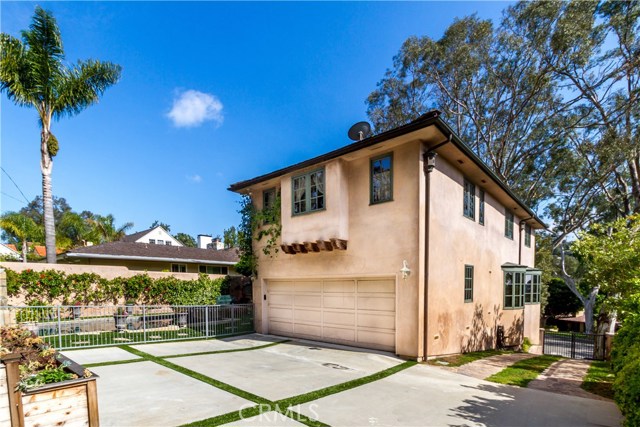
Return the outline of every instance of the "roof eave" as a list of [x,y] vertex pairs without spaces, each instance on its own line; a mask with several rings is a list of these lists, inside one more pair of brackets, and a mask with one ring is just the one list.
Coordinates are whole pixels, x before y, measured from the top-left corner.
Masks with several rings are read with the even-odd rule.
[[206,264],[221,265],[227,265],[232,266],[238,263],[237,262],[227,261],[218,261],[187,258],[156,257],[120,255],[98,254],[93,254],[73,252],[68,252],[62,255],[67,258],[80,258],[105,259],[139,261],[173,262]]

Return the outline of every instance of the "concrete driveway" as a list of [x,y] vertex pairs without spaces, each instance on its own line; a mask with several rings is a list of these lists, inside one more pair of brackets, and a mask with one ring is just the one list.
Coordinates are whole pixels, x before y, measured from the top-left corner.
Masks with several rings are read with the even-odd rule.
[[[128,347],[65,351],[66,355],[81,364],[86,364],[101,377],[98,381],[100,419],[103,426],[175,426],[208,419],[211,425],[232,421],[229,425],[291,426],[308,424],[311,419],[335,426],[558,426],[620,426],[620,414],[613,403],[494,384],[425,365],[410,365],[392,354],[296,340],[281,342],[284,338],[254,334],[218,340],[158,343]],[[248,408],[253,413],[239,415],[237,411]],[[323,389],[321,393],[305,394]],[[292,406],[288,412],[286,406],[292,402]],[[293,401],[287,399],[303,395]]]

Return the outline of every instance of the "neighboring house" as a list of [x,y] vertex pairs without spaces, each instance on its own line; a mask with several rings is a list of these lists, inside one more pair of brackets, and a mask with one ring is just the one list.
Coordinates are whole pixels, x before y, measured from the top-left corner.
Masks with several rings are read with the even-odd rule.
[[22,258],[21,254],[18,251],[15,245],[13,244],[8,244],[0,243],[0,257],[4,258],[9,259],[21,260]]
[[231,191],[250,195],[258,210],[272,203],[278,193],[281,198],[281,251],[273,256],[263,255],[264,240],[257,243],[254,251],[258,258],[258,274],[253,286],[257,332],[297,337],[388,350],[403,356],[421,359],[429,357],[495,347],[499,339],[507,345],[519,345],[525,336],[537,344],[540,318],[540,272],[534,269],[535,229],[545,228],[542,222],[455,134],[435,110],[408,124],[289,167],[229,186]]
[[92,265],[125,266],[130,270],[151,271],[167,271],[179,273],[202,273],[220,275],[235,274],[234,267],[238,260],[237,249],[218,250],[187,247],[171,237],[165,230],[159,227],[152,229],[126,236],[120,241],[71,249],[58,257],[58,263],[74,263]]

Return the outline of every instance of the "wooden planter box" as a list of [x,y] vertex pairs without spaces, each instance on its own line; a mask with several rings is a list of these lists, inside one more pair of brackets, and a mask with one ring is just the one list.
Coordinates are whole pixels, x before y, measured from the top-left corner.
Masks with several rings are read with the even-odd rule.
[[68,369],[79,376],[78,379],[49,384],[24,392],[14,390],[19,380],[18,362],[21,357],[9,354],[1,359],[0,370],[0,426],[22,427],[37,426],[49,426],[64,425],[65,427],[80,426],[99,427],[99,420],[96,381],[97,375],[93,374],[90,378],[83,378],[84,368],[61,355],[59,357],[62,361],[69,360],[71,364]]

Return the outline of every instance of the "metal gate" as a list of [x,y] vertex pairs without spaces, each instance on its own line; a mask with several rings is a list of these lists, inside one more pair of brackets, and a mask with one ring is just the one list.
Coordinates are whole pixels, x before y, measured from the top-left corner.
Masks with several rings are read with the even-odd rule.
[[543,342],[543,354],[553,355],[557,355],[569,358],[578,359],[604,360],[605,348],[605,336],[603,335],[568,332],[555,332],[545,331]]

